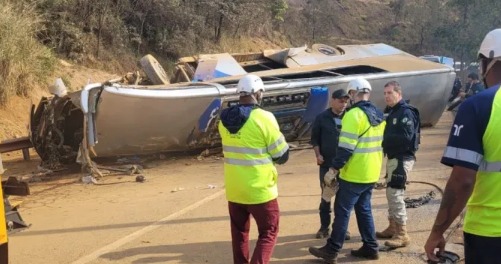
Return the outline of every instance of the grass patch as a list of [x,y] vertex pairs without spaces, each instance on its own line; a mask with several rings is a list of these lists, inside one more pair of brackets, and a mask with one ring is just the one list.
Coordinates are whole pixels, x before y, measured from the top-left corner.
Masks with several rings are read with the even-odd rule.
[[38,84],[44,84],[48,76],[53,72],[56,60],[51,51],[36,40],[36,32],[40,29],[42,20],[40,16],[35,12],[34,6],[27,5],[17,1],[0,0],[0,42],[0,104],[5,104],[9,97],[16,95],[27,96],[32,89]]
[[60,77],[63,82],[65,85],[68,91],[74,91],[72,86],[71,85],[71,76],[66,76],[64,75]]

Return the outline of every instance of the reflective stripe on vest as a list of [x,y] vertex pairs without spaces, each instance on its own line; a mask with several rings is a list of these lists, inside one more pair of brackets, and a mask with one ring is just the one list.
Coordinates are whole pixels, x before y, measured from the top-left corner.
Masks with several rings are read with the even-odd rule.
[[359,135],[351,133],[345,131],[341,131],[340,136],[341,137],[345,137],[351,139],[355,139],[355,140],[359,138]]
[[277,148],[281,147],[284,143],[286,143],[284,136],[282,135],[280,138],[266,148],[268,153],[273,153],[272,156],[272,158],[280,158],[288,149],[288,145],[279,149]]
[[445,150],[443,156],[448,158],[455,159],[474,164],[479,165],[483,159],[483,155],[471,150],[464,149],[453,147],[448,146]]
[[227,146],[223,145],[223,151],[225,152],[229,152],[247,154],[262,154],[266,153],[267,148],[259,148],[259,149],[243,147]]
[[495,162],[490,162],[484,161],[480,164],[479,171],[488,172],[501,172],[501,161]]
[[354,151],[354,153],[369,153],[378,152],[382,151],[382,147],[372,147],[368,148],[356,148]]
[[[250,155],[266,155],[273,152],[285,142],[283,135],[280,138],[265,148],[255,148],[247,147],[231,146],[223,145],[223,152],[228,153],[248,154],[246,158],[249,158]],[[280,158],[288,149],[288,147],[283,147],[277,151],[270,157],[261,158],[255,157],[252,159],[225,158],[225,163],[237,165],[248,166],[261,165],[273,162],[272,158]]]
[[241,159],[225,158],[225,163],[234,165],[249,166],[262,165],[272,163],[272,158],[266,158],[247,160]]
[[359,142],[375,142],[379,141],[382,142],[383,138],[383,136],[375,136],[373,137],[361,137],[359,140]]
[[501,172],[501,161],[490,162],[483,159],[483,155],[476,152],[470,150],[452,147],[447,147],[444,153],[444,157],[445,157],[462,161],[478,165],[479,166],[478,171],[481,172]]
[[[382,151],[382,147],[365,148],[357,147],[357,145],[348,143],[349,142],[339,142],[338,146],[346,148],[350,150],[354,150],[354,153],[368,153],[373,152]],[[382,142],[383,138],[383,136],[377,136],[373,137],[362,137],[358,139],[358,143],[380,142]],[[352,137],[349,138],[353,139]]]

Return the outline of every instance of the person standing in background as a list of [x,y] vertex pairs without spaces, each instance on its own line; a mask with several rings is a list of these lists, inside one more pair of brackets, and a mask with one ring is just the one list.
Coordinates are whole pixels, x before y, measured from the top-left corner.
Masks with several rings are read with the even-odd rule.
[[[316,234],[316,238],[324,238],[330,236],[331,214],[331,200],[337,190],[337,186],[327,186],[324,181],[324,177],[332,165],[332,161],[335,156],[341,130],[341,121],[345,111],[348,101],[350,97],[344,89],[338,89],[332,93],[330,103],[331,107],[322,112],[316,117],[312,127],[311,142],[315,154],[317,165],[319,165],[319,176],[321,192],[322,193],[319,207],[320,227]],[[350,238],[349,232],[347,232],[346,239]]]
[[419,145],[420,129],[420,120],[418,110],[405,102],[402,97],[402,89],[399,83],[395,81],[390,81],[384,87],[384,95],[386,103],[388,107],[388,112],[382,145],[383,151],[386,155],[388,159],[386,165],[386,194],[388,205],[388,215],[389,225],[383,232],[376,232],[377,238],[384,239],[392,239],[385,242],[385,245],[392,248],[404,247],[410,244],[410,239],[407,233],[406,225],[407,221],[406,206],[404,200],[406,183],[408,178],[408,174],[412,169],[416,160],[415,155]]
[[[363,246],[357,250],[352,250],[351,255],[362,258],[375,259],[379,258],[378,252],[379,248],[376,238],[371,203],[372,191],[380,175],[383,155],[381,146],[385,124],[382,112],[375,107],[369,100],[372,89],[370,83],[362,78],[355,78],[348,85],[348,90],[353,89],[357,91],[354,105],[344,116],[342,120],[342,127],[337,152],[331,167],[332,172],[324,177],[325,184],[332,187],[338,180],[339,188],[335,197],[333,230],[325,246],[320,248],[310,247],[309,251],[312,255],[330,263],[337,263],[338,255],[343,246],[351,212],[354,208]],[[339,180],[335,178],[339,171]]]

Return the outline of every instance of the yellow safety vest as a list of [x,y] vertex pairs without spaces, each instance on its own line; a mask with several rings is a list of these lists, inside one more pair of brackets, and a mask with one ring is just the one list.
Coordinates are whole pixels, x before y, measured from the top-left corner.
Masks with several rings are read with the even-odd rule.
[[339,140],[339,146],[353,151],[353,154],[345,165],[340,171],[340,178],[346,181],[356,183],[374,183],[378,181],[382,165],[383,154],[382,149],[382,144],[384,129],[386,124],[384,121],[380,124],[376,126],[371,126],[368,118],[361,108],[357,107],[347,112],[342,119],[342,127]]
[[273,114],[261,109],[257,108],[252,110],[249,117],[243,126],[237,133],[233,134],[228,131],[220,121],[219,126],[219,132],[222,140],[224,159],[224,171],[226,194],[227,200],[233,202],[243,204],[259,204],[267,202],[274,199],[278,196],[277,181],[278,174],[272,159],[281,157],[288,149],[288,145],[280,131],[278,124]]
[[[0,183],[0,196],[1,200],[0,207],[0,244],[3,244],[8,242],[8,239],[6,225],[5,213],[3,197],[3,190]],[[1,183],[1,174],[0,176],[0,181]]]
[[501,128],[501,87],[496,93],[493,103],[489,122],[484,133],[482,141],[484,154],[479,166],[473,192],[468,202],[466,214],[465,218],[464,231],[476,235],[490,237],[501,237],[501,143],[499,139]]

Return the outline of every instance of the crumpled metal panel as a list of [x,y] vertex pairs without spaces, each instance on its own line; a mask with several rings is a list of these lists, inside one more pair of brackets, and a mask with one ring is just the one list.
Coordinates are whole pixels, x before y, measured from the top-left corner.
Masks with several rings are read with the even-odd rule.
[[111,93],[105,88],[100,97],[96,119],[96,127],[98,142],[93,148],[97,156],[110,156],[135,154],[139,155],[153,153],[161,151],[179,151],[189,149],[188,138],[198,122],[200,117],[213,100],[213,97],[177,98],[161,97],[162,93],[169,93],[169,90],[158,90],[158,97],[137,97],[116,93]]

